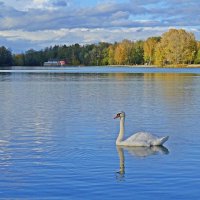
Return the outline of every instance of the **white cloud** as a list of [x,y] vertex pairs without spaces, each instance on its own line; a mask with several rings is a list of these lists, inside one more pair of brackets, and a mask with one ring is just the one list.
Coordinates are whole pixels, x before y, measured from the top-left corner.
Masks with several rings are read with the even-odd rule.
[[[94,0],[92,6],[84,6],[77,0],[0,0],[0,40],[1,44],[16,45],[20,40],[22,49],[32,45],[32,48],[42,48],[49,45],[66,43],[67,44],[79,43],[83,44],[101,41],[112,42],[121,40],[125,38],[133,40],[142,39],[155,35],[160,35],[170,27],[184,28],[187,30],[200,30],[199,26],[200,16],[199,11],[200,1],[192,0],[116,0],[100,1]],[[199,37],[199,31],[193,31]],[[92,0],[88,0],[87,5]],[[16,48],[11,46],[12,49]]]
[[111,42],[120,41],[124,39],[135,40],[144,39],[150,35],[160,35],[168,29],[164,28],[146,28],[142,29],[134,28],[109,29],[101,28],[90,29],[82,28],[75,28],[73,29],[66,29],[52,30],[36,31],[32,32],[20,30],[0,31],[0,38],[5,38],[9,41],[13,43],[19,41],[23,44],[27,44],[24,46],[29,46],[34,44],[34,48],[39,49],[44,48],[47,46],[58,44],[59,45],[65,44],[69,45],[71,44],[78,43],[82,45],[101,42]]
[[58,7],[62,6],[66,6],[70,5],[70,1],[72,0],[1,0],[1,2],[3,2],[5,6],[11,7],[19,11],[28,11],[34,9],[34,10],[38,9],[45,10],[54,10],[58,9]]

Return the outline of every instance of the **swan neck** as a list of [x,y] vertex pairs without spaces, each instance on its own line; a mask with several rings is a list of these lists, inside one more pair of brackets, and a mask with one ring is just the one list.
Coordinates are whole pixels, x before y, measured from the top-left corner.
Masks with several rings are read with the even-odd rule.
[[116,141],[116,145],[117,143],[119,146],[120,142],[122,142],[124,134],[124,128],[125,130],[124,126],[125,118],[121,117],[123,118],[120,118],[120,129],[118,137]]

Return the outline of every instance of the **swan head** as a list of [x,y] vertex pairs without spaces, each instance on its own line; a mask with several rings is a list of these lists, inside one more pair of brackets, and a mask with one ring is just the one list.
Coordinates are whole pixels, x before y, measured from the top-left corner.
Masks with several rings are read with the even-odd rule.
[[114,119],[118,118],[122,119],[120,118],[125,118],[125,113],[126,112],[122,111],[118,113],[117,113],[115,117],[114,118]]

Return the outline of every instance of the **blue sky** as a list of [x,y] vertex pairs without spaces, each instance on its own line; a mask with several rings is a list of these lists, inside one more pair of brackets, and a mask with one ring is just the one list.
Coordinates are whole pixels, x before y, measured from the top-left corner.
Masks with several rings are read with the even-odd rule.
[[145,39],[151,36],[158,36],[165,32],[170,28],[182,28],[195,34],[197,40],[200,40],[200,11],[199,13],[200,4],[200,0],[0,0],[0,46],[3,45],[13,50],[13,52],[24,52],[31,48],[38,50],[56,44],[60,45],[64,44],[68,45],[78,43],[82,45],[101,42],[111,42],[120,41],[124,39],[136,40]]

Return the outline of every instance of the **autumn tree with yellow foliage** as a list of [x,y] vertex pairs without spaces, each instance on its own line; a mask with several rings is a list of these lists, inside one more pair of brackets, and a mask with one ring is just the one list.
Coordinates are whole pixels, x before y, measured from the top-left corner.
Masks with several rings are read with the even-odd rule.
[[144,43],[143,50],[144,48],[144,59],[145,63],[147,63],[149,65],[154,64],[155,56],[155,50],[158,43],[159,41],[160,43],[161,37],[151,37],[147,39]]
[[182,29],[171,29],[166,32],[160,37],[151,37],[144,41],[141,40],[137,41],[124,40],[120,42],[116,42],[113,44],[109,43],[101,42],[97,44],[83,45],[83,46],[78,44],[67,46],[66,45],[60,46],[56,45],[53,47],[45,48],[44,50],[36,51],[32,49],[28,50],[23,54],[13,54],[12,56],[10,51],[7,55],[7,59],[5,62],[5,54],[6,48],[1,46],[0,56],[3,59],[0,59],[0,65],[27,65],[31,66],[42,65],[46,61],[54,59],[57,60],[66,60],[68,65],[88,65],[92,66],[97,65],[142,65],[147,63],[149,65],[164,66],[168,66],[170,65],[178,67],[179,66],[185,66],[188,64],[200,64],[200,42],[195,40],[194,34],[186,31]]
[[114,57],[115,63],[119,65],[130,64],[131,57],[131,53],[133,48],[133,42],[132,42],[128,40],[123,40],[122,42],[118,43],[115,49]]
[[181,64],[191,64],[195,57],[197,48],[197,44],[193,33],[187,32],[185,30],[181,29],[170,29],[169,31],[163,34],[160,42],[156,45],[155,56],[155,64],[159,65],[172,64],[178,65]]
[[139,64],[143,64],[143,41],[138,41],[134,42],[129,40],[124,40],[122,41],[109,46],[108,54],[109,58],[109,64],[111,65],[115,64],[116,65],[130,65]]

